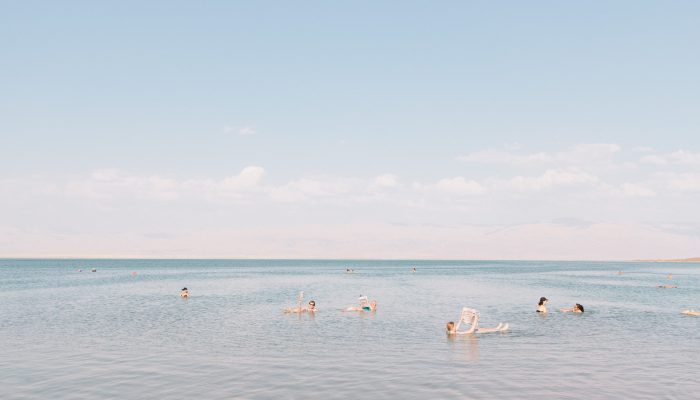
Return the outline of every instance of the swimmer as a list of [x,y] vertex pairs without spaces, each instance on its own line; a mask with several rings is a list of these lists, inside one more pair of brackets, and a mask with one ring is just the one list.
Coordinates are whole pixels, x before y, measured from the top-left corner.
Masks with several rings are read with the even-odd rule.
[[78,269],[77,272],[83,272],[83,270],[82,269]]
[[352,269],[346,268],[346,273],[349,274],[354,273],[354,269]]
[[415,267],[412,268],[412,273],[416,273],[417,271]]
[[580,304],[576,303],[571,309],[562,309],[559,311],[566,313],[566,312],[579,313],[584,313],[584,307]]
[[187,287],[184,287],[181,291],[180,296],[183,298],[189,298],[189,292]]
[[671,273],[668,274],[668,279],[672,279],[673,278],[673,274]]
[[91,271],[92,272],[96,272],[97,271],[96,268],[92,268]]
[[294,308],[287,308],[283,311],[286,313],[303,313],[305,312],[314,313],[317,311],[316,304],[314,300],[310,300],[308,304],[308,307],[304,308],[303,308],[299,305],[298,307]]
[[[464,307],[461,314],[460,319],[456,325],[452,320],[446,324],[446,332],[448,335],[463,334],[484,333],[503,332],[509,329],[509,324],[499,323],[495,328],[479,328],[478,325],[479,314],[476,310]],[[459,329],[462,322],[464,322],[471,325],[469,329],[465,331],[460,331]]]
[[364,312],[362,311],[372,312],[376,311],[377,302],[374,300],[370,302],[366,296],[361,295],[358,300],[359,300],[359,307],[348,307],[343,311],[353,311]]
[[657,288],[662,288],[667,289],[678,288],[678,286],[674,285],[668,285],[664,284],[666,285],[657,285]]
[[688,310],[684,310],[683,309],[682,314],[692,316],[700,316],[700,312],[690,309]]
[[547,313],[546,302],[547,304],[548,300],[546,297],[541,297],[539,301],[538,306],[536,312],[539,313]]

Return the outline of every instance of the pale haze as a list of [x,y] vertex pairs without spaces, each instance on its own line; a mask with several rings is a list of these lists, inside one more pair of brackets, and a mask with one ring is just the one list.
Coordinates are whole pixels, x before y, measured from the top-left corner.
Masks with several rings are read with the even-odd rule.
[[69,2],[3,2],[0,13],[0,257],[311,258],[617,260],[700,256],[700,51],[700,3],[693,1],[645,2],[473,1],[237,2],[121,2],[112,4]]

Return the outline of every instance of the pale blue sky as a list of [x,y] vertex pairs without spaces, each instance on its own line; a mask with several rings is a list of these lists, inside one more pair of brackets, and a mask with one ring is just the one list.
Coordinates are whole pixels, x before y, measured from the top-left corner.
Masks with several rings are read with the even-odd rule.
[[[135,237],[168,234],[216,236],[215,229],[237,229],[244,237],[260,226],[295,231],[304,221],[339,232],[332,246],[352,240],[342,234],[351,223],[421,226],[425,224],[479,224],[494,227],[566,221],[648,227],[683,233],[687,244],[660,248],[658,253],[682,252],[698,244],[700,217],[687,215],[700,192],[700,51],[700,3],[693,1],[435,1],[273,2],[263,1],[141,2],[0,2],[0,174],[3,190],[0,255],[27,254],[16,232],[48,245],[43,254],[59,254],[60,243],[50,238],[77,232],[114,244],[107,234]],[[286,244],[245,253],[212,249],[209,254],[232,256],[332,256],[289,238]],[[126,238],[123,246],[93,252],[73,247],[66,254],[200,255],[160,243],[136,248]],[[390,228],[405,249],[424,234]],[[453,248],[405,256],[465,257]],[[566,257],[545,249],[537,253],[506,254],[502,257]],[[623,257],[634,253],[634,240],[625,253],[601,252],[600,257]],[[191,213],[179,226],[169,226],[176,213]],[[390,257],[401,252],[389,254],[367,251],[366,256]],[[531,194],[517,195],[507,188],[525,189]],[[590,185],[579,196],[575,185]],[[395,190],[390,194],[376,191],[378,186]],[[497,249],[483,257],[501,258]],[[289,255],[290,247],[308,249]]]

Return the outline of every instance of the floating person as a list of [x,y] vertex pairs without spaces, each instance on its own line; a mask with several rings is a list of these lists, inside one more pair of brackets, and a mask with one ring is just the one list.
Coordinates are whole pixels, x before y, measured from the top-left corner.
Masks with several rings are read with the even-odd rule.
[[372,312],[376,311],[377,302],[375,300],[369,301],[367,296],[360,295],[358,299],[359,303],[359,307],[355,307],[351,306],[345,309],[344,311]]
[[[456,325],[452,320],[446,324],[446,331],[448,335],[460,334],[504,332],[509,329],[509,324],[500,323],[494,328],[478,328],[479,313],[477,310],[465,307],[463,307],[461,314],[460,319]],[[470,325],[469,329],[465,331],[460,331],[459,328],[462,323]]]
[[668,289],[678,288],[678,286],[676,285],[671,285],[665,284],[663,285],[657,285],[657,288],[661,288]]
[[548,300],[546,297],[541,297],[539,300],[538,306],[536,312],[539,313],[547,313],[546,302],[547,304]]
[[183,298],[189,298],[189,291],[187,287],[183,287],[181,290],[180,296]]
[[346,272],[347,274],[351,274],[354,273],[354,269],[346,268]]
[[687,309],[689,310],[684,310],[683,309],[682,314],[692,316],[700,316],[700,312],[696,311],[692,309]]
[[285,308],[284,311],[286,313],[301,313],[305,312],[314,313],[317,311],[316,307],[316,303],[313,299],[308,302],[308,307],[304,308],[301,305],[305,292],[301,291],[297,299],[297,307],[293,308]]
[[417,271],[417,270],[414,266],[412,269],[412,273],[416,273]]
[[571,308],[569,309],[562,309],[559,311],[566,313],[566,312],[579,313],[584,313],[584,308],[581,304],[577,303]]
[[97,269],[96,268],[92,268],[91,271],[92,273],[93,271],[93,273],[97,271]]

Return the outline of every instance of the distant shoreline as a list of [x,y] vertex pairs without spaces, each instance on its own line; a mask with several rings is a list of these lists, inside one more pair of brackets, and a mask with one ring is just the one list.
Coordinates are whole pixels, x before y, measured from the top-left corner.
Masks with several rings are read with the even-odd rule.
[[692,257],[694,258],[678,259],[656,259],[642,260],[638,260],[636,261],[645,262],[661,262],[682,263],[700,263],[700,257]]

